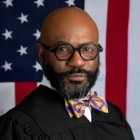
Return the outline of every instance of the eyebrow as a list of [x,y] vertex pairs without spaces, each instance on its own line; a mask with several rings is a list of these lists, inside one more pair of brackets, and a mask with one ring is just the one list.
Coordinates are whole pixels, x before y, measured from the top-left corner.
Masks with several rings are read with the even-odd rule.
[[[74,46],[76,45],[71,44],[71,43],[66,41],[59,40],[53,44],[55,45],[53,46],[58,46],[56,45],[63,43],[61,44],[65,43],[63,44],[69,44],[73,45]],[[91,44],[89,43],[93,44],[98,45],[98,44],[92,41],[88,41],[83,43],[78,45],[78,46],[80,45],[89,44],[87,43]]]
[[66,41],[59,40],[54,43],[55,46],[62,43],[66,44],[70,44],[70,43]]

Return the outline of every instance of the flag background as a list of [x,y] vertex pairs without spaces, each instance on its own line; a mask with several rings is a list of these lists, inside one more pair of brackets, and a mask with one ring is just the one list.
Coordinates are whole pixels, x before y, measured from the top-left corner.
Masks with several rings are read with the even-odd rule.
[[48,13],[57,8],[64,6],[74,5],[87,11],[96,22],[99,29],[100,38],[99,43],[103,46],[104,50],[100,56],[101,58],[100,75],[96,84],[92,89],[105,96],[109,100],[119,106],[123,112],[131,126],[136,140],[140,140],[140,112],[139,108],[140,104],[139,100],[140,96],[139,92],[140,90],[140,42],[140,18],[139,14],[140,4],[140,0],[99,0],[53,0],[49,1],[45,0],[32,0],[28,1],[22,0],[4,0],[0,2],[0,50],[0,115],[1,115],[17,104],[31,91],[40,83],[42,76],[42,71],[39,65],[35,46],[39,39],[41,23]]

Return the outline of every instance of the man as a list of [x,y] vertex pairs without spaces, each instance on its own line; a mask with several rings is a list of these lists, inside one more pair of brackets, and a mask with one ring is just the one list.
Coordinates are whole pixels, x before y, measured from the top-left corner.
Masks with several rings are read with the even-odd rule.
[[97,27],[95,23],[87,13],[80,9],[75,7],[65,7],[56,10],[49,14],[42,25],[40,41],[37,45],[37,49],[41,66],[42,66],[44,73],[42,84],[36,89],[17,106],[5,114],[0,119],[0,140],[95,140],[134,140],[134,138],[130,127],[119,108],[109,102],[107,102],[95,92],[90,92],[91,87],[95,84],[99,71],[99,54],[102,50],[102,48],[98,43],[99,36]]

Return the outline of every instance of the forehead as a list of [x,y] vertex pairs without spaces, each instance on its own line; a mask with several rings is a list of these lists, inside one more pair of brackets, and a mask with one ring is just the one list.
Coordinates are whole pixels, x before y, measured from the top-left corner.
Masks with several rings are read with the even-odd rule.
[[71,28],[66,29],[62,28],[57,29],[59,30],[56,29],[55,31],[51,31],[48,36],[46,41],[48,42],[46,43],[50,43],[53,44],[59,41],[68,42],[72,44],[77,45],[88,42],[92,42],[91,41],[96,43],[98,42],[98,38],[97,34],[95,34],[90,30],[85,29],[87,28],[79,28],[81,27],[75,28],[77,29],[71,27]]
[[92,41],[97,42],[98,40],[98,30],[96,25],[92,19],[84,12],[80,10],[80,12],[76,10],[77,11],[69,11],[57,12],[49,17],[44,24],[41,31],[41,41],[42,39],[45,44],[45,42],[51,44],[55,42],[60,40],[65,41],[72,43],[80,43],[88,41]]

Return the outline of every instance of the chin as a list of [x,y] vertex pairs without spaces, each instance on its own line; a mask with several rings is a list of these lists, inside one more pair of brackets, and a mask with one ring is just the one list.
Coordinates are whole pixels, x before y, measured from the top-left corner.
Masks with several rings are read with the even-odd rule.
[[83,98],[87,95],[91,88],[89,83],[88,82],[86,83],[87,82],[82,83],[81,81],[72,81],[68,82],[64,82],[63,84],[61,83],[62,84],[61,87],[64,87],[59,89],[60,92],[59,92],[61,96],[67,99],[76,99]]

